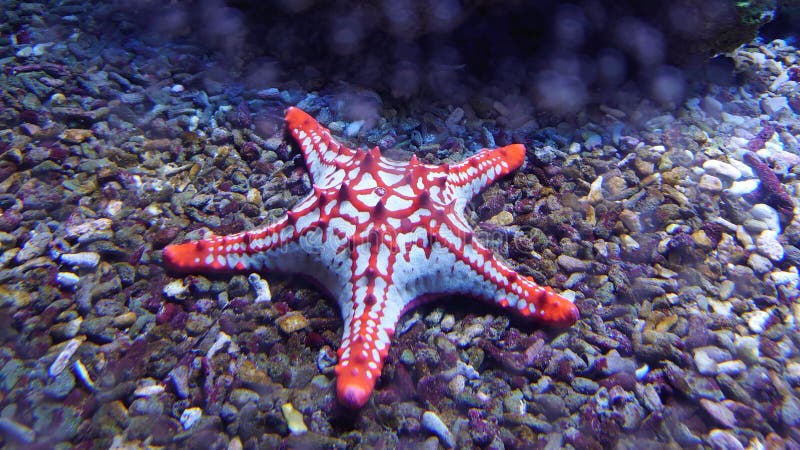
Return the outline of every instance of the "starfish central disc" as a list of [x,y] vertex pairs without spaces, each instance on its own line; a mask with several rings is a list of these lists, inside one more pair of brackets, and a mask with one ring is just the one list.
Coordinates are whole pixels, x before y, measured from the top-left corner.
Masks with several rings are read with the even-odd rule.
[[168,268],[180,272],[277,272],[302,274],[315,280],[336,298],[345,324],[336,368],[338,401],[347,407],[360,408],[368,401],[383,366],[399,316],[424,300],[456,294],[477,298],[494,304],[517,315],[553,326],[571,326],[580,316],[573,302],[509,268],[476,240],[463,212],[469,200],[492,182],[524,164],[525,146],[516,144],[489,150],[485,149],[460,163],[439,165],[421,164],[414,155],[410,161],[402,162],[383,157],[378,146],[369,150],[351,149],[339,143],[326,129],[304,111],[290,106],[285,119],[292,136],[298,142],[313,183],[313,191],[273,224],[249,231],[168,246],[162,255]]

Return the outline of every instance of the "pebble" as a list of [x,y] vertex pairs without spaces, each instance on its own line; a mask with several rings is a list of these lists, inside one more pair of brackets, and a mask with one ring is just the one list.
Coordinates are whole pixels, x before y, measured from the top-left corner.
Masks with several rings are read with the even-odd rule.
[[704,410],[721,425],[730,428],[734,428],[736,424],[736,419],[733,412],[725,406],[725,404],[721,402],[717,402],[707,399],[700,399],[700,403]]
[[188,292],[188,287],[185,283],[185,279],[182,278],[174,280],[166,285],[163,289],[163,293],[166,297],[176,299],[184,299]]
[[10,418],[0,417],[0,433],[14,441],[15,441],[25,444],[32,444],[36,439],[36,435],[35,431],[27,426],[15,421]]
[[715,117],[720,117],[722,113],[724,108],[722,103],[719,100],[709,95],[704,97],[701,101],[700,105],[704,112],[710,116]]
[[778,232],[772,229],[768,229],[763,231],[762,231],[756,239],[756,246],[759,252],[773,261],[777,262],[783,259],[784,255],[784,249],[780,242],[777,240]]
[[[159,384],[153,380],[149,381],[155,384],[150,384],[142,385],[136,388],[133,393],[134,397],[150,397],[161,394],[165,391],[165,387],[161,384]],[[147,382],[146,379],[141,382]]]
[[634,233],[641,231],[642,228],[639,216],[639,214],[633,211],[625,209],[620,213],[619,218],[625,227],[630,231]]
[[751,208],[749,212],[753,218],[766,224],[769,230],[773,230],[779,233],[781,229],[779,213],[773,208],[766,204],[758,203]]
[[778,96],[774,97],[768,97],[761,100],[761,106],[764,112],[770,116],[774,116],[782,110],[785,109],[789,110],[788,99],[784,96]]
[[751,253],[747,260],[748,266],[752,268],[754,272],[760,275],[764,274],[768,272],[772,269],[773,265],[769,258],[757,253]]
[[213,358],[214,355],[224,348],[232,343],[230,336],[224,332],[220,331],[217,336],[214,343],[212,344],[207,353],[206,356],[209,359]]
[[96,268],[100,260],[100,255],[95,252],[81,252],[77,253],[65,253],[60,256],[60,263],[66,266],[92,269]]
[[489,219],[488,218],[488,223],[499,226],[506,226],[511,225],[514,221],[513,215],[509,212],[504,210]]
[[276,322],[280,329],[285,333],[289,334],[305,328],[310,324],[302,313],[297,311],[293,311],[286,314],[277,319]]
[[80,280],[80,277],[76,274],[72,272],[58,272],[55,278],[56,282],[63,287],[67,288],[71,288],[76,286]]
[[95,384],[90,375],[87,368],[85,366],[80,360],[76,360],[73,365],[73,370],[78,378],[83,384],[85,387],[91,391],[95,391]]
[[127,328],[134,324],[137,318],[136,312],[129,311],[116,316],[112,320],[112,324],[114,327],[122,329]]
[[754,192],[759,187],[760,183],[760,179],[754,178],[749,179],[741,180],[734,181],[729,188],[725,189],[725,193],[732,195],[736,195],[740,196]]
[[785,285],[789,285],[791,288],[796,289],[800,283],[800,276],[796,267],[792,267],[787,271],[776,271],[771,273],[770,276],[776,286]]
[[271,302],[271,294],[270,287],[267,281],[260,277],[260,275],[256,273],[253,273],[248,276],[248,281],[251,287],[254,291],[257,297],[254,299],[254,303]]
[[588,266],[586,262],[574,257],[567,255],[558,255],[557,263],[561,268],[570,273],[575,272],[582,272],[586,270]]
[[635,251],[639,249],[640,245],[634,238],[627,234],[623,234],[620,238],[623,250],[628,251]]
[[753,333],[760,334],[765,330],[765,326],[768,320],[771,316],[769,312],[765,311],[752,311],[754,312],[747,313],[743,316],[747,319],[748,326]]
[[734,342],[738,357],[746,363],[751,364],[757,364],[760,356],[759,345],[759,338],[754,336],[736,336]]
[[586,198],[591,204],[596,204],[602,200],[603,200],[603,194],[602,187],[604,179],[603,176],[598,176],[590,185],[589,191]]
[[719,429],[713,429],[708,436],[708,440],[711,444],[712,448],[716,450],[743,450],[745,448],[733,433]]
[[717,362],[713,359],[706,353],[705,348],[700,348],[695,350],[694,355],[695,366],[700,373],[704,375],[709,375],[711,376],[716,375],[718,369]]
[[732,180],[738,180],[742,175],[738,169],[732,165],[718,160],[711,159],[703,163],[703,169],[713,175],[714,175]]
[[425,411],[422,416],[421,424],[424,428],[438,437],[443,445],[447,448],[455,448],[455,438],[453,434],[439,417],[437,414],[431,411]]
[[723,185],[720,179],[712,175],[707,174],[703,174],[700,179],[697,186],[699,189],[715,193],[717,192],[721,192],[723,188]]
[[202,415],[202,409],[198,407],[191,407],[193,408],[188,408],[183,411],[180,417],[180,422],[185,430],[189,430],[201,419]]
[[301,434],[308,431],[308,429],[304,422],[303,415],[298,411],[294,407],[291,403],[284,403],[281,407],[282,412],[287,423],[288,428],[292,434]]
[[104,231],[111,230],[113,224],[112,219],[104,218],[94,220],[66,225],[66,239],[76,239],[82,236],[94,234]]
[[79,144],[85,141],[94,136],[92,130],[84,129],[66,129],[58,136],[61,140],[67,143],[75,144]]
[[746,364],[742,361],[737,359],[738,360],[731,360],[718,363],[717,366],[718,373],[723,373],[728,375],[733,376],[737,375],[745,371],[747,368]]
[[53,237],[48,228],[45,224],[39,223],[34,230],[30,232],[30,238],[22,247],[16,255],[15,260],[19,263],[24,263],[44,254]]

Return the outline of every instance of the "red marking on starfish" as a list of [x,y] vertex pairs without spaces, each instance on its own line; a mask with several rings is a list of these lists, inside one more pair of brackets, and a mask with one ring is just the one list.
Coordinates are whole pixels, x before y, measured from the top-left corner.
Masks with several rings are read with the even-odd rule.
[[315,280],[337,299],[345,324],[336,372],[338,400],[347,407],[360,408],[367,402],[380,375],[397,322],[403,313],[426,300],[457,293],[482,299],[521,316],[552,326],[570,326],[580,315],[574,304],[548,287],[541,287],[529,278],[516,273],[475,240],[463,212],[469,200],[489,184],[523,165],[526,150],[520,143],[481,152],[457,164],[431,165],[420,163],[416,156],[406,163],[385,158],[377,147],[366,151],[347,148],[334,139],[329,131],[300,109],[292,107],[286,113],[287,127],[299,144],[313,183],[313,191],[275,223],[255,230],[165,247],[163,260],[170,269],[183,272],[234,272],[275,271],[303,274]]

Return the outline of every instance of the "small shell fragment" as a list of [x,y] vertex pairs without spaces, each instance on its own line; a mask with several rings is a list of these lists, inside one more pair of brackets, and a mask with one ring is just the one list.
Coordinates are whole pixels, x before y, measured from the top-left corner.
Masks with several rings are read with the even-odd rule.
[[304,422],[302,414],[294,408],[291,403],[284,403],[281,408],[289,429],[292,434],[301,434],[307,432],[307,427]]
[[67,342],[65,346],[52,364],[49,369],[49,376],[54,377],[61,373],[65,368],[73,354],[74,354],[85,339],[85,336],[81,336],[72,339]]

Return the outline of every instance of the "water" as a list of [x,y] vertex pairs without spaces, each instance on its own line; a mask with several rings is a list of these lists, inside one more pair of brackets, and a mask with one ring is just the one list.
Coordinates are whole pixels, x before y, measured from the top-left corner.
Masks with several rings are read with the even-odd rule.
[[[3,2],[0,41],[0,441],[2,447],[91,448],[276,448],[283,447],[632,448],[673,446],[723,448],[798,447],[800,362],[797,337],[800,224],[795,213],[798,194],[800,79],[794,10],[788,4],[756,35],[772,11],[760,4],[607,4],[410,2],[328,3],[289,0],[252,6],[249,2]],[[504,157],[470,171],[458,163],[496,146],[507,148]],[[187,246],[185,262],[171,246],[213,235],[231,238]],[[251,231],[270,225],[285,231],[281,243]],[[324,165],[336,142],[355,151],[339,150],[340,166]],[[377,380],[365,389],[351,367],[370,371]],[[270,256],[242,256],[245,248],[271,248]],[[528,310],[514,286],[530,288]],[[475,189],[456,188],[466,177],[476,177]],[[540,298],[529,280],[553,290]],[[309,113],[305,116],[286,114],[290,105]],[[443,211],[432,222],[422,211]],[[226,274],[205,264],[236,269]]]

